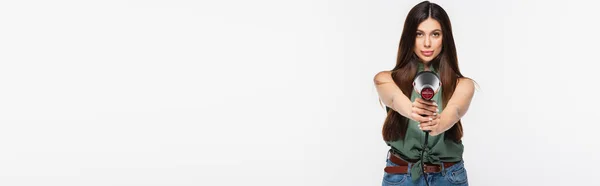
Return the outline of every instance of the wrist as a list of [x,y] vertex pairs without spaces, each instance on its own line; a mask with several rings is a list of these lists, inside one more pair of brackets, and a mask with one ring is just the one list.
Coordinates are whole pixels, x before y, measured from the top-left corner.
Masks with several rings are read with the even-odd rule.
[[439,121],[440,128],[442,133],[450,129],[457,121],[453,114],[447,111],[440,114]]
[[405,109],[406,113],[405,112],[405,117],[409,119],[410,120],[416,121],[415,120],[413,116],[413,113],[412,108],[413,110],[412,106],[412,102],[411,104],[407,105]]

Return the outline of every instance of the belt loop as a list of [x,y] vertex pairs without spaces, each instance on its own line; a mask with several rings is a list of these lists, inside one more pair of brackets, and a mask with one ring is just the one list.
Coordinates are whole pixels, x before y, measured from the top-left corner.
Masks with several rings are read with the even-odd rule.
[[441,168],[442,170],[441,171],[443,176],[447,175],[446,174],[446,172],[444,162],[441,162]]
[[[388,159],[390,158],[391,152],[392,149],[391,149],[389,150],[388,150],[386,159]],[[388,160],[386,160],[386,161],[387,161]]]

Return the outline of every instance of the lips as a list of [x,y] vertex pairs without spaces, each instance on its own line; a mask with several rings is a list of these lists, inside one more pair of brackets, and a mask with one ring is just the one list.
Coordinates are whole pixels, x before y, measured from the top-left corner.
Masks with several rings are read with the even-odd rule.
[[421,51],[421,52],[423,55],[428,57],[433,55],[433,51]]

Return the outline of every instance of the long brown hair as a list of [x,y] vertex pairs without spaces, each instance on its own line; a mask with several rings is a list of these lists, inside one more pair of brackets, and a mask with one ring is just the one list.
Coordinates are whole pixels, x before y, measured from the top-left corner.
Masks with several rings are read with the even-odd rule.
[[[419,59],[413,51],[415,43],[417,29],[419,24],[428,18],[432,18],[436,20],[440,23],[442,31],[442,51],[430,63],[434,69],[438,70],[442,83],[442,106],[440,110],[444,108],[454,92],[456,85],[458,79],[464,77],[459,70],[457,54],[452,32],[451,23],[447,14],[439,5],[425,1],[418,4],[410,10],[406,18],[400,40],[396,65],[391,72],[393,80],[406,96],[410,98],[413,90],[412,82],[417,72],[418,63],[420,63]],[[393,141],[404,138],[408,124],[408,119],[386,106],[387,116],[384,122],[382,133],[385,141]],[[462,125],[460,120],[445,132],[445,138],[460,142],[463,135]]]

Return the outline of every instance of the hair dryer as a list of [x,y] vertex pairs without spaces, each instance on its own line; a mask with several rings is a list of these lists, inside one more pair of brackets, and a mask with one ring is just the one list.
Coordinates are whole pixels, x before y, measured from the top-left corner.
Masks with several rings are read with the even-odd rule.
[[[430,71],[420,71],[415,77],[413,81],[413,86],[415,91],[419,94],[421,98],[425,100],[430,101],[438,91],[441,86],[441,81],[438,75]],[[425,138],[422,151],[421,158],[425,157],[424,156],[424,152],[427,147],[428,141],[429,131],[425,129]],[[427,175],[424,168],[425,166],[424,161],[422,158],[423,175],[425,176],[425,180],[427,180]],[[420,116],[426,116],[425,114]],[[427,181],[425,182],[429,185]]]
[[428,101],[431,100],[438,91],[441,86],[441,82],[439,76],[436,74],[430,71],[420,71],[416,76],[413,81],[413,86],[415,90],[421,97],[423,99]]
[[[441,81],[439,77],[436,73],[429,71],[422,71],[418,73],[417,74],[413,81],[413,86],[415,91],[419,94],[421,98],[427,101],[430,101],[438,91],[441,86]],[[427,133],[430,131],[424,131]],[[420,115],[423,116],[427,116],[425,115]]]

